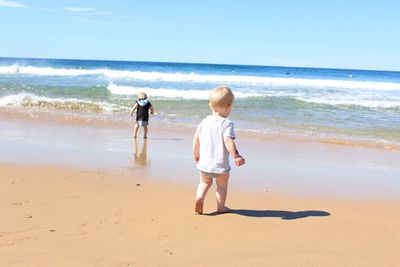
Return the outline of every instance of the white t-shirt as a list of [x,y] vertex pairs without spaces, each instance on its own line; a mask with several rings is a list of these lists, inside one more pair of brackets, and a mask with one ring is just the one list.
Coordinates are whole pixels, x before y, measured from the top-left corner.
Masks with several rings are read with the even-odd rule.
[[234,127],[233,122],[226,118],[218,117],[210,115],[202,120],[198,126],[196,132],[199,136],[200,144],[200,150],[199,148],[200,158],[196,168],[202,171],[212,173],[216,173],[218,174],[230,172],[229,157],[229,153],[226,148],[224,142],[224,137],[230,137],[235,140]]

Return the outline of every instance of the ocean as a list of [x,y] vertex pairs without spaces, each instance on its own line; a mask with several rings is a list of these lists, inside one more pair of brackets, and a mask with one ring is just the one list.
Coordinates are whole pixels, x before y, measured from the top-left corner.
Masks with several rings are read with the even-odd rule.
[[86,121],[98,121],[123,124],[129,122],[128,113],[139,92],[146,92],[157,113],[150,120],[150,126],[156,123],[159,127],[186,128],[194,127],[202,118],[210,113],[207,100],[211,89],[220,85],[229,85],[236,96],[231,118],[235,123],[236,131],[269,136],[284,136],[294,138],[373,145],[385,147],[400,147],[400,72],[382,71],[287,67],[150,62],[44,59],[0,58],[0,112],[20,112],[24,114],[45,114]]

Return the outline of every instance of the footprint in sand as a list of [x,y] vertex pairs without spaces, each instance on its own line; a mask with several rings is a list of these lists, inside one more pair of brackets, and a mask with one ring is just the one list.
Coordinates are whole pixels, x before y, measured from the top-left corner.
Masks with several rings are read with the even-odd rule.
[[164,252],[170,254],[168,255],[172,255],[175,253],[169,250],[164,250]]

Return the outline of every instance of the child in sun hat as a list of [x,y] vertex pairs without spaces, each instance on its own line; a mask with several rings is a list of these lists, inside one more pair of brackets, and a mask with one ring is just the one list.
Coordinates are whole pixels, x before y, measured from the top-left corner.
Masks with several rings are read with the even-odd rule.
[[130,114],[131,117],[136,110],[136,123],[134,129],[134,133],[133,138],[137,139],[137,135],[139,127],[143,127],[144,131],[143,138],[147,138],[148,127],[149,115],[149,110],[152,115],[154,114],[154,109],[152,105],[148,99],[146,93],[142,92],[141,92],[137,95],[137,99],[134,105],[131,110],[129,116]]

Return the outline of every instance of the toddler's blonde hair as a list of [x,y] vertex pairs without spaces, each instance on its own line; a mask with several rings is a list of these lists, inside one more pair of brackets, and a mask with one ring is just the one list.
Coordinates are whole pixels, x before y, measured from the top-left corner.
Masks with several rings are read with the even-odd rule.
[[140,92],[139,94],[138,92],[137,99],[146,99],[147,97],[146,93],[144,92]]
[[210,103],[211,107],[225,107],[232,104],[234,100],[234,95],[230,88],[227,86],[220,86],[218,87],[213,89],[210,96]]

